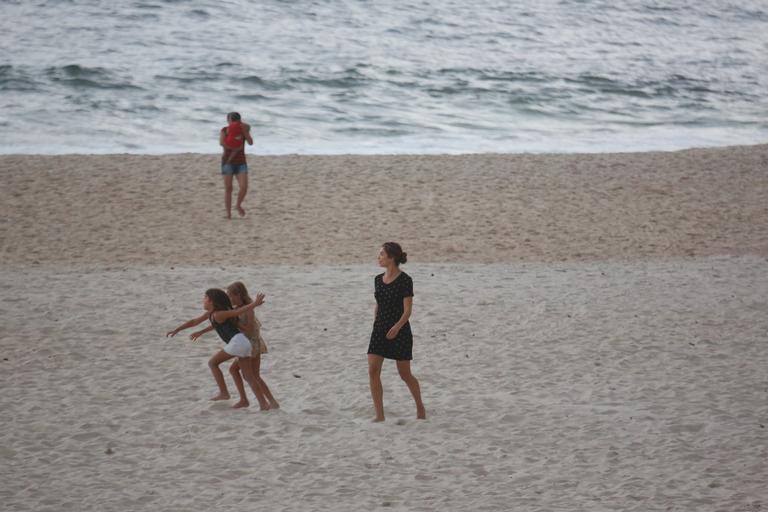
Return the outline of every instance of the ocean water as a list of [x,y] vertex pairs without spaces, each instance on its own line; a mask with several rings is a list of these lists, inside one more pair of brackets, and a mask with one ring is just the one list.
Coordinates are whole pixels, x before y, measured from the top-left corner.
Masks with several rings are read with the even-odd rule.
[[711,0],[477,0],[470,2],[450,0],[136,0],[0,0],[0,153],[136,153],[219,152],[217,133],[228,111],[238,110],[252,126],[256,141],[252,154],[551,152],[667,150],[691,147],[768,142],[768,2]]

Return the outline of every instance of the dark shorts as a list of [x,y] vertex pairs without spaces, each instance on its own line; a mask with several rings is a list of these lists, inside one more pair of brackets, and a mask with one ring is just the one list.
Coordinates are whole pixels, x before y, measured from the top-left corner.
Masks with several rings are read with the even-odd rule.
[[236,175],[241,173],[245,174],[249,171],[246,163],[241,164],[221,164],[221,175]]

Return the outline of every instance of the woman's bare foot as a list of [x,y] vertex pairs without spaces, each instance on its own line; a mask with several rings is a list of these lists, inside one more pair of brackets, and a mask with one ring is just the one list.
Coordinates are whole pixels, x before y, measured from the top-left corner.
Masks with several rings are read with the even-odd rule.
[[267,411],[271,408],[269,403],[265,402],[264,403],[260,403],[260,410],[263,411]]
[[271,402],[270,403],[270,408],[273,409],[279,409],[280,407],[279,403],[275,401]]
[[236,207],[238,212],[241,217],[243,217],[246,215],[246,211],[240,206],[239,205]]
[[426,414],[425,409],[423,406],[419,408],[417,408],[417,419],[426,419]]
[[219,394],[211,398],[210,400],[215,401],[229,400],[230,399],[230,395],[229,394],[219,393]]
[[236,409],[240,408],[244,408],[249,407],[250,403],[246,400],[242,400],[242,399],[232,406],[232,408]]
[[385,418],[383,417],[376,417],[371,421],[374,423],[380,422],[384,422],[385,420]]

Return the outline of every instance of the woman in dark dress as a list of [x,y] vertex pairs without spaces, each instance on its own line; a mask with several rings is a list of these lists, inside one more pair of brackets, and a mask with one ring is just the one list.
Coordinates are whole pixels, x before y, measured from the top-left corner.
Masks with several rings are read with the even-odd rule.
[[407,262],[407,255],[396,242],[386,242],[378,254],[378,266],[385,267],[385,273],[375,276],[375,291],[376,305],[373,329],[368,350],[368,360],[370,387],[376,415],[374,421],[384,421],[383,390],[381,380],[381,372],[384,359],[396,359],[398,372],[407,385],[415,401],[418,419],[426,419],[426,414],[421,398],[419,382],[411,373],[410,364],[412,357],[412,348],[413,342],[409,319],[412,310],[413,292],[413,283],[411,277],[399,269],[399,265]]

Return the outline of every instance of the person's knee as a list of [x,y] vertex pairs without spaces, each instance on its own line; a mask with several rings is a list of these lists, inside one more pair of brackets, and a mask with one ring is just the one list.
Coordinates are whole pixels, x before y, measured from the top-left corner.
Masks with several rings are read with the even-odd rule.
[[410,371],[411,370],[400,370],[399,373],[401,379],[407,383],[410,383],[416,381],[416,379]]
[[380,378],[381,372],[381,368],[379,367],[369,366],[368,372],[370,378]]
[[233,364],[229,369],[229,373],[234,377],[238,376],[240,372],[240,368],[236,365]]
[[216,354],[208,360],[208,368],[213,369],[218,369],[220,364],[224,362],[221,358],[221,354]]

